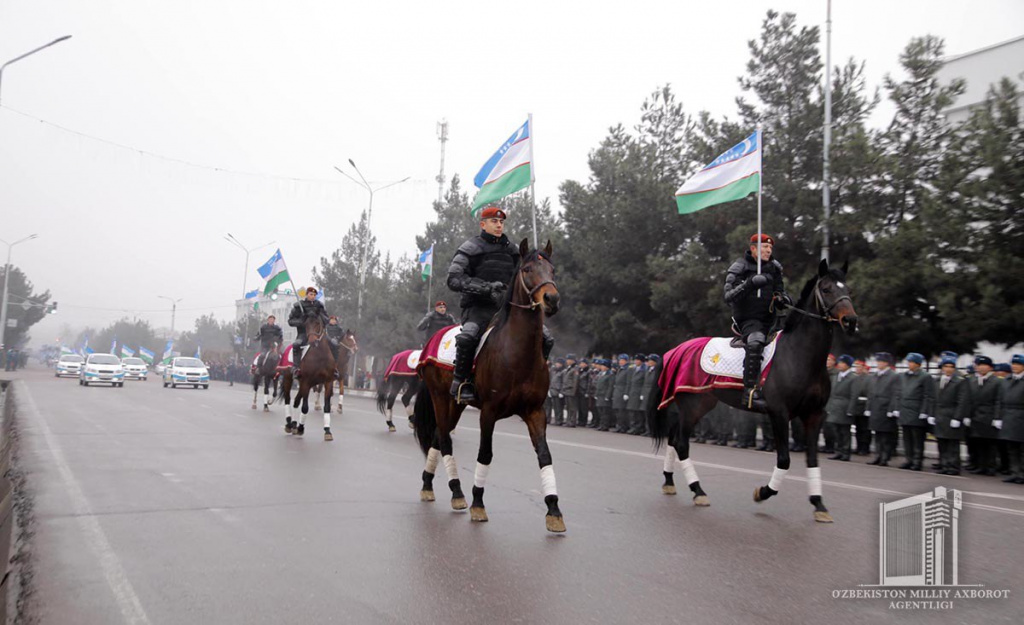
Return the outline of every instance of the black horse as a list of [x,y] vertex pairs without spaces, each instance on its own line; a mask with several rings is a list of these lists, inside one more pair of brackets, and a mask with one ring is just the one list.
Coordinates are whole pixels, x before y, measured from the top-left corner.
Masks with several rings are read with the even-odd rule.
[[[278,395],[277,368],[280,358],[279,344],[275,341],[269,350],[261,354],[254,368],[252,383],[254,391],[254,396],[251,408],[256,410],[258,391],[261,381],[264,387],[264,393],[263,412],[269,412],[269,405],[275,402]],[[269,395],[272,388],[273,396]]]
[[377,410],[386,418],[386,424],[391,432],[396,431],[393,421],[393,407],[397,397],[401,393],[401,400],[406,410],[409,427],[414,428],[413,420],[414,408],[412,404],[413,397],[420,391],[421,383],[417,376],[407,376],[391,375],[383,380],[378,390],[376,401]]
[[[826,359],[832,344],[834,324],[838,324],[849,334],[856,330],[857,317],[845,281],[848,265],[844,264],[842,269],[830,269],[826,260],[819,263],[818,276],[807,282],[796,306],[792,307],[778,342],[771,369],[763,388],[776,446],[777,462],[769,483],[754,490],[754,502],[762,502],[777,494],[790,465],[788,438],[788,421],[800,417],[805,425],[808,487],[816,521],[826,523],[834,521],[822,501],[817,442],[831,386],[826,367]],[[649,394],[655,395],[648,403],[648,421],[657,450],[667,437],[669,445],[665,457],[663,493],[675,495],[673,469],[678,461],[692,493],[695,505],[706,506],[710,503],[689,457],[689,439],[696,423],[720,400],[743,410],[743,399],[741,390],[718,389],[702,394],[678,392],[659,406],[663,394],[660,385]],[[669,409],[674,401],[678,409],[678,418],[669,417]]]

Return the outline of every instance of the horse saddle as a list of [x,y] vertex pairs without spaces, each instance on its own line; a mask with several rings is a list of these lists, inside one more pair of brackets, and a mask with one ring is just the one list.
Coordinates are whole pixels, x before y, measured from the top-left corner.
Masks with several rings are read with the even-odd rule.
[[[730,346],[733,348],[738,348],[742,349],[744,346],[743,337],[735,320],[732,321],[731,329],[733,336],[730,341]],[[769,330],[767,339],[768,343],[773,342],[775,338],[781,330],[775,329]]]
[[[742,343],[737,347],[733,345],[734,340],[727,337],[716,337],[710,339],[701,352],[700,363],[702,370],[707,374],[743,379],[743,364],[745,353]],[[770,364],[775,352],[780,332],[775,335],[771,341],[763,350],[762,371]]]
[[[439,363],[454,366],[456,351],[456,337],[461,331],[461,326],[455,326],[448,329],[444,334],[438,344],[437,351],[435,358]],[[474,359],[478,356],[482,348],[486,342],[491,332],[492,328],[488,328],[482,336],[477,347]]]
[[293,364],[293,356],[292,358],[293,349],[292,345],[288,345],[285,349],[281,357],[278,367],[281,368],[291,367]]

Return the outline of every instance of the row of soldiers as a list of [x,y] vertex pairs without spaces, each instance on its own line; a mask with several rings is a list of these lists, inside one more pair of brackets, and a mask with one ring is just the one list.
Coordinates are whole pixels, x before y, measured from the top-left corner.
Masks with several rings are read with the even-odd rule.
[[589,427],[602,431],[612,431],[636,435],[647,435],[647,429],[645,416],[646,394],[655,387],[657,371],[661,358],[658,354],[636,354],[631,360],[628,354],[619,354],[615,359],[595,358],[591,361],[571,353],[550,363],[550,385],[545,407],[549,424],[568,427]]

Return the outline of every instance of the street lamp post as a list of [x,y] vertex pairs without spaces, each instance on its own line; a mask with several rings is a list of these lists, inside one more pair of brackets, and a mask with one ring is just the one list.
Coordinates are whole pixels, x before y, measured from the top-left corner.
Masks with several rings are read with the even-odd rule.
[[176,304],[180,302],[183,298],[176,299],[166,296],[157,295],[158,298],[166,299],[170,301],[172,306],[172,315],[171,324],[170,337],[173,341],[174,337],[175,320],[176,312]]
[[71,38],[71,35],[67,35],[56,39],[44,45],[34,49],[10,60],[1,65],[0,66],[0,87],[2,87],[2,82],[3,72],[6,67],[14,63],[56,44]]
[[11,243],[0,239],[0,243],[7,245],[8,250],[4,273],[4,284],[2,300],[2,304],[0,304],[0,346],[6,347],[5,338],[7,323],[8,295],[10,278],[11,260],[12,248],[20,243],[37,238],[38,235],[34,234]]
[[[248,267],[249,256],[251,252],[273,244],[275,240],[253,248],[247,248],[231,234],[227,233],[225,239],[240,249],[245,253],[245,266],[243,274],[243,284],[242,299],[244,300],[246,296]],[[245,322],[246,320],[245,331],[244,346],[248,349],[249,343],[249,311],[245,310]]]
[[372,206],[374,193],[409,180],[409,177],[374,188],[367,181],[352,159],[347,160],[359,176],[361,180],[357,180],[347,173],[336,166],[334,167],[337,171],[368,191],[369,195],[369,202],[367,214],[367,227],[360,253],[359,273],[360,277],[357,301],[357,330],[361,325],[361,313],[367,265],[366,259],[372,215]]

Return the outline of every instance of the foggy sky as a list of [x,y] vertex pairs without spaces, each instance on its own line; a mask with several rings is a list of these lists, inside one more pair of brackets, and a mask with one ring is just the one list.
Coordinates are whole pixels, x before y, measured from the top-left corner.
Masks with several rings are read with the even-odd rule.
[[[61,324],[101,327],[123,316],[146,318],[159,328],[171,323],[163,295],[182,298],[176,327],[187,330],[198,315],[211,312],[228,319],[242,290],[244,254],[222,239],[228,231],[250,246],[277,241],[249,258],[248,289],[263,285],[254,270],[279,246],[297,283],[306,283],[319,257],[330,254],[367,203],[367,193],[332,170],[353,158],[370,181],[412,180],[376,195],[372,226],[382,248],[396,256],[412,254],[437,192],[439,148],[434,125],[444,116],[450,123],[445,175],[459,174],[467,188],[481,164],[533,112],[538,196],[557,202],[557,186],[566,179],[587,180],[587,155],[615,124],[635,125],[643,99],[658,86],[670,82],[687,109],[734,117],[737,82],[749,57],[746,41],[757,37],[766,8],[796,12],[800,25],[825,25],[825,1],[699,3],[687,2],[364,3],[93,0],[86,2],[35,0],[0,3],[0,63],[66,33],[74,38],[9,67],[3,79],[2,105],[102,139],[200,165],[266,175],[255,176],[188,166],[62,132],[7,110],[0,110],[0,238],[11,241],[36,232],[41,238],[16,247],[13,260],[39,288],[49,288],[61,311],[32,328],[34,343],[52,341]],[[913,35],[935,34],[944,38],[951,56],[1021,35],[1024,2],[911,2],[835,0],[833,10],[833,65],[852,55],[866,62],[870,88],[881,85],[883,74],[897,70],[899,53]],[[892,110],[883,104],[873,121],[882,124]]]

